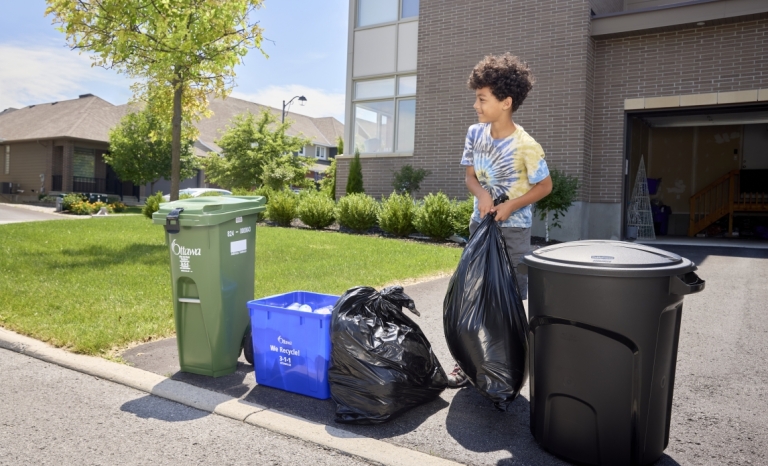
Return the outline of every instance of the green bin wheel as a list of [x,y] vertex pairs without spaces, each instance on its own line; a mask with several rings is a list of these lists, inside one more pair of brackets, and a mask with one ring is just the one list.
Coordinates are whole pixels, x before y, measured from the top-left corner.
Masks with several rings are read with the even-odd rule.
[[250,324],[246,330],[245,334],[242,341],[243,354],[248,363],[253,366],[254,362],[253,351],[253,342],[251,333],[251,329]]

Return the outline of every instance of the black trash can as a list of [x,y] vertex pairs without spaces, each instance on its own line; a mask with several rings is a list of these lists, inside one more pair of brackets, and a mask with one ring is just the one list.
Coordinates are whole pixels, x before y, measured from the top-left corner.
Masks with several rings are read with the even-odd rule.
[[695,274],[696,264],[673,253],[638,244],[616,241],[578,241],[541,248],[524,257],[523,263],[529,274],[529,347],[531,430],[538,443],[548,451],[577,463],[603,465],[646,465],[658,459],[668,444],[676,359],[684,295],[703,291],[705,282]]

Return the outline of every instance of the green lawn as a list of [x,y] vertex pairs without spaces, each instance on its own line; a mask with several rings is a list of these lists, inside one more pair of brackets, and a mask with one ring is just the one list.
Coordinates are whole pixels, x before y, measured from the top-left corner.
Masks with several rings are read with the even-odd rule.
[[[82,353],[102,355],[129,343],[173,335],[170,275],[163,228],[140,216],[116,216],[111,218],[9,224],[0,226],[0,326]],[[339,294],[354,285],[380,286],[393,281],[451,272],[459,260],[462,249],[374,237],[271,227],[257,227],[255,297],[297,290]]]

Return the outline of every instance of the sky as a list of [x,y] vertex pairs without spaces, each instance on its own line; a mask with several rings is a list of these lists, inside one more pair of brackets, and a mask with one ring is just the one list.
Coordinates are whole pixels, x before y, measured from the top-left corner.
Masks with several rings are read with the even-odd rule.
[[[294,102],[289,111],[315,117],[332,116],[344,122],[344,108],[349,0],[265,0],[263,8],[257,12],[257,18],[264,30],[263,48],[269,58],[264,57],[258,50],[251,50],[236,70],[235,87],[231,96],[278,108],[297,94],[308,98],[303,107]],[[87,53],[80,54],[66,47],[64,35],[51,24],[52,17],[44,15],[46,5],[45,0],[0,0],[0,111],[10,107],[18,108],[30,105],[77,98],[79,94],[91,93],[115,105],[125,104],[131,97],[130,80],[114,71],[90,66],[91,61]]]

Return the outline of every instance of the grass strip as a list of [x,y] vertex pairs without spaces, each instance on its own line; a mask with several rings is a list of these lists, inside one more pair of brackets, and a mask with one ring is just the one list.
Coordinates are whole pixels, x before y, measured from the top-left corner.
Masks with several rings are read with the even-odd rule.
[[[52,221],[0,225],[0,326],[79,353],[101,355],[130,343],[174,335],[169,261],[163,228],[140,216],[114,216],[80,221]],[[260,226],[257,230],[255,294],[256,298],[296,290],[338,294],[355,285],[381,286],[387,283],[450,272],[458,262],[462,249],[377,237]]]

